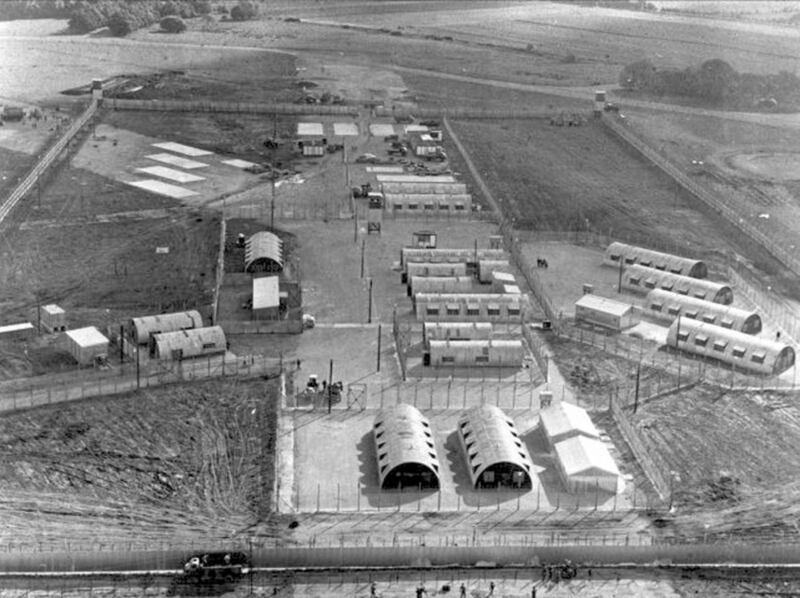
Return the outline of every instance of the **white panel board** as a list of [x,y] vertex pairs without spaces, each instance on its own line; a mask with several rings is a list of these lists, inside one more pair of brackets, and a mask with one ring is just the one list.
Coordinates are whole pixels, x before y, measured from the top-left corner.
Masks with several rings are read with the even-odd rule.
[[324,135],[322,123],[304,122],[300,122],[297,126],[298,135],[303,136],[322,136]]
[[401,166],[390,166],[367,166],[366,171],[371,173],[394,174],[400,174],[404,173],[404,168]]
[[251,162],[239,159],[230,159],[220,161],[224,164],[243,169],[251,167],[257,165]]
[[165,150],[190,156],[199,156],[212,155],[213,152],[196,148],[182,144],[173,142],[162,142],[151,144],[155,147]]
[[382,137],[391,135],[395,134],[395,127],[391,124],[374,123],[369,125],[370,132],[373,136],[377,136]]
[[252,309],[255,310],[279,306],[279,276],[268,276],[253,279],[253,286]]
[[152,167],[138,168],[135,170],[138,172],[142,172],[150,175],[164,178],[181,183],[187,183],[205,180],[205,178],[185,172],[162,166],[150,166]]
[[410,125],[405,125],[404,129],[406,133],[417,132],[426,132],[430,129],[424,125],[408,124]]
[[148,180],[134,181],[127,182],[127,184],[155,193],[178,199],[187,197],[197,195],[194,191],[166,183],[157,180],[147,179]]
[[390,182],[402,183],[457,183],[456,179],[451,175],[429,175],[425,176],[421,175],[403,174],[378,174],[377,176],[378,182],[385,183],[392,183]]
[[354,123],[334,123],[333,126],[334,131],[334,135],[339,136],[356,136],[359,134],[357,125]]
[[194,169],[209,166],[205,163],[196,161],[166,153],[161,153],[159,154],[153,154],[146,156],[147,158],[181,168],[190,169]]

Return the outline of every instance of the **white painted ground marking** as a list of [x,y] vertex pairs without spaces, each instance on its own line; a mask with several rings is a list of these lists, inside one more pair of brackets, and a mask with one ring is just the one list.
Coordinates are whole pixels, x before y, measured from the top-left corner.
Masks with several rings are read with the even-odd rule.
[[196,148],[182,144],[173,142],[163,142],[151,144],[155,147],[165,150],[190,156],[199,156],[212,155],[213,152]]
[[205,180],[205,177],[202,177],[163,166],[150,166],[152,167],[138,168],[135,170],[138,172],[142,172],[150,175],[164,178],[181,183],[187,183]]
[[220,161],[224,164],[243,169],[257,165],[255,163],[239,159],[230,159]]
[[153,154],[146,156],[147,158],[172,165],[181,168],[190,169],[194,169],[208,166],[208,164],[184,158],[166,153],[162,153],[158,154]]
[[178,186],[162,182],[157,180],[148,179],[146,180],[126,182],[128,184],[155,193],[179,199],[191,196],[198,195],[195,192]]
[[375,136],[383,137],[395,134],[395,130],[393,125],[391,124],[374,123],[369,126],[371,134]]
[[297,126],[298,135],[303,136],[324,136],[323,123],[305,122],[300,122]]
[[424,125],[408,124],[410,125],[405,125],[404,129],[406,133],[415,132],[426,132],[430,129]]
[[334,135],[339,136],[356,136],[359,134],[357,125],[354,123],[334,123],[333,125]]
[[404,168],[401,166],[367,166],[366,171],[371,173],[394,174],[400,174],[404,173]]

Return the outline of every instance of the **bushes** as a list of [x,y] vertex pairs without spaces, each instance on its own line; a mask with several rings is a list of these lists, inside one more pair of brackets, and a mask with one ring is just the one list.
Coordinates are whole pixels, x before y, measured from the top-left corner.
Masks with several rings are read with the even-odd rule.
[[235,21],[241,21],[253,19],[258,14],[258,8],[254,1],[248,0],[240,0],[238,4],[230,10],[230,18]]
[[133,29],[132,20],[129,15],[122,14],[121,12],[114,12],[108,19],[108,25],[109,29],[114,36],[123,37],[129,34]]
[[658,70],[649,60],[642,60],[625,66],[620,73],[619,80],[621,87],[631,90],[638,90],[657,95],[667,95],[680,96],[706,101],[712,104],[733,107],[752,107],[760,98],[773,97],[781,104],[795,104],[800,98],[800,78],[791,73],[783,71],[777,74],[738,73],[729,63],[719,59],[711,59],[696,67],[689,67],[683,70],[671,69]]
[[179,16],[170,15],[161,19],[160,26],[163,31],[170,33],[183,33],[186,29],[186,24]]
[[148,26],[167,16],[174,16],[182,18],[190,18],[200,14],[208,14],[211,10],[211,3],[206,0],[81,0],[72,7],[69,19],[70,30],[77,33],[85,33],[107,25],[114,35],[123,36],[137,29]]

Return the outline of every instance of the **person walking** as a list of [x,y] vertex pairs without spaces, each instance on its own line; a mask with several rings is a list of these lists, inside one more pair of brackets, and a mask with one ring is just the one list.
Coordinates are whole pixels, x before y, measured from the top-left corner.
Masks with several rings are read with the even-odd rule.
[[467,595],[466,590],[466,586],[462,583],[460,586],[460,598],[466,598]]
[[490,597],[494,595],[495,583],[492,581],[490,581],[489,588],[490,588],[488,596],[490,596]]

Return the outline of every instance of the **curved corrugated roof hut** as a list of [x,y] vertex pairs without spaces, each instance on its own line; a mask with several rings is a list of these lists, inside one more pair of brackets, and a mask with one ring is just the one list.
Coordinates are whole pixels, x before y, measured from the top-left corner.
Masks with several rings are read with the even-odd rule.
[[178,360],[195,357],[223,353],[227,350],[227,343],[223,329],[219,326],[208,327],[157,334],[153,335],[151,343],[151,355],[159,359],[169,359]]
[[491,487],[532,488],[532,462],[527,448],[522,441],[513,421],[498,408],[492,405],[484,405],[467,411],[458,420],[458,437],[467,462],[467,466],[472,483],[475,488]]
[[708,274],[708,267],[703,261],[674,255],[618,242],[613,242],[607,248],[604,255],[604,264],[618,266],[623,258],[626,266],[636,264],[690,277],[697,278],[706,278]]
[[375,444],[380,485],[382,489],[408,488],[439,488],[440,466],[429,421],[412,405],[402,403],[381,411],[376,418],[373,427],[373,436]]
[[673,320],[679,316],[693,319],[750,334],[758,334],[762,329],[762,321],[760,315],[756,312],[692,297],[655,288],[648,293],[645,304],[646,313],[658,318]]
[[195,310],[187,311],[132,318],[130,322],[130,329],[133,340],[136,344],[143,345],[148,344],[154,334],[184,330],[204,327],[202,318],[199,312]]
[[281,272],[284,266],[282,244],[282,242],[278,236],[268,231],[263,231],[254,234],[246,241],[245,252],[245,270],[248,272]]
[[667,346],[725,363],[736,369],[769,375],[777,375],[793,366],[795,362],[795,352],[792,347],[779,342],[683,317],[675,320],[670,326],[667,337]]
[[729,285],[708,280],[695,278],[672,273],[640,265],[630,265],[625,268],[622,278],[622,289],[634,292],[645,293],[657,288],[727,305],[733,303],[733,290]]

